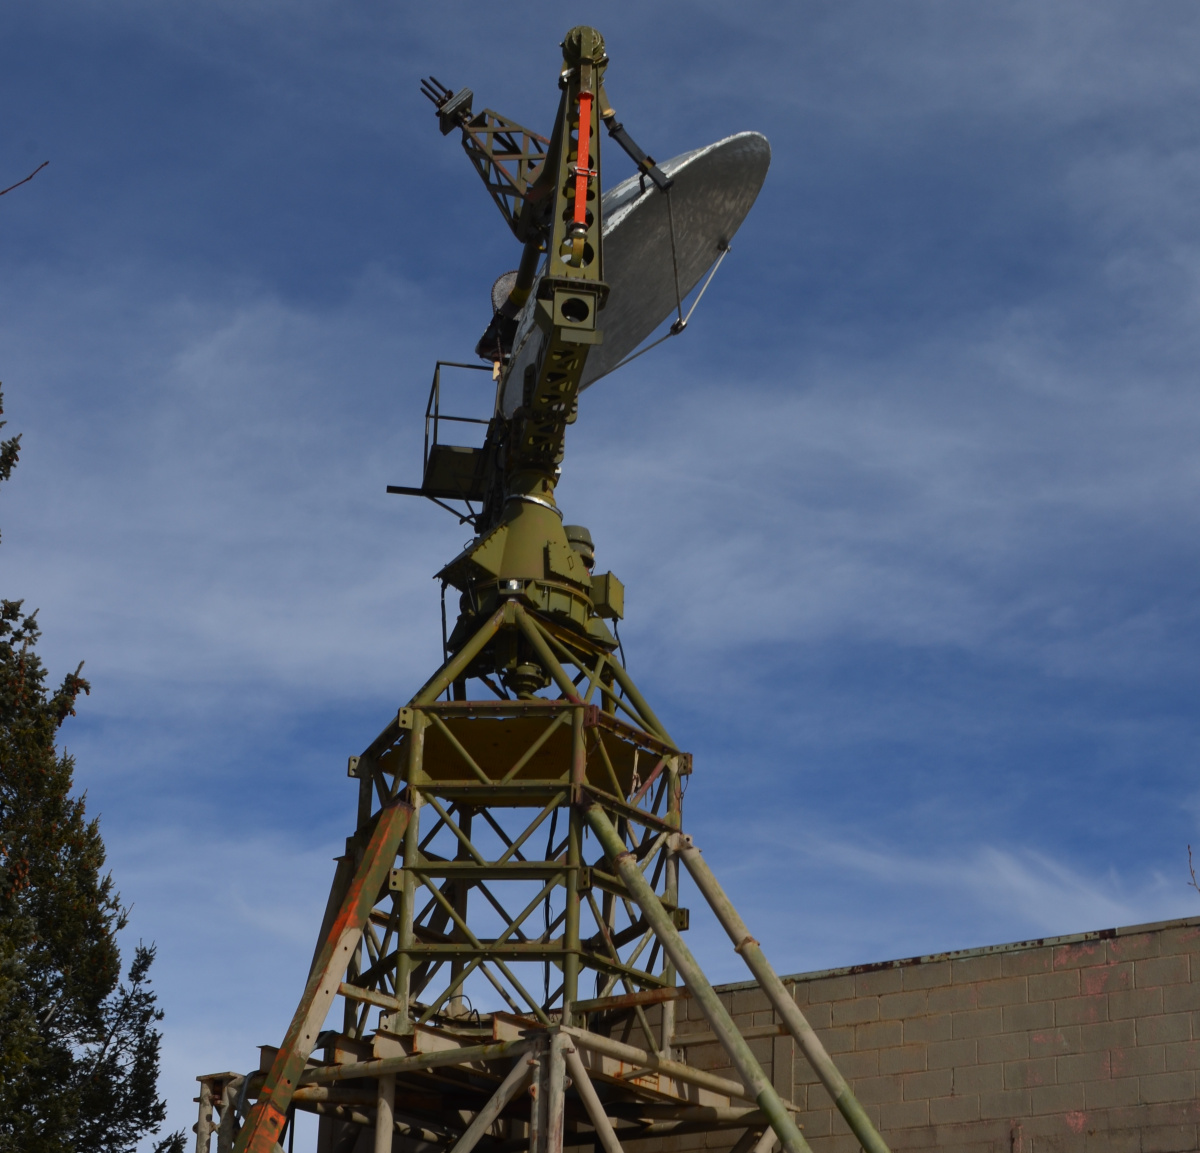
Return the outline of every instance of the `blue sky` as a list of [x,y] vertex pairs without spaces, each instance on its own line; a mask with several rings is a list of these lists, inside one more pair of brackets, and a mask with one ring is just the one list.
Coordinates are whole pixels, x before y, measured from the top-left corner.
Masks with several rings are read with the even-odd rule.
[[[631,671],[698,766],[687,796],[687,821],[781,971],[796,971],[1196,913],[1185,847],[1197,834],[1200,268],[1200,11],[1185,3],[736,3],[570,5],[44,2],[8,11],[0,54],[0,184],[51,161],[35,181],[0,200],[0,376],[23,458],[0,503],[2,593],[41,607],[46,657],[57,676],[84,658],[94,691],[64,732],[139,937],[156,940],[172,1123],[191,1126],[194,1074],[251,1065],[254,1045],[279,1039],[298,993],[354,795],[343,768],[434,667],[440,638],[434,573],[465,539],[446,514],[383,491],[419,479],[420,415],[435,358],[465,359],[487,319],[487,288],[519,253],[454,141],[441,138],[417,82],[428,73],[535,128],[553,117],[559,39],[572,23],[597,20],[610,46],[609,96],[638,142],[662,158],[749,127],[767,133],[775,154],[765,189],[687,333],[587,392],[570,435],[560,502],[628,587],[623,639]],[[744,976],[711,923],[694,915],[693,943],[718,980]],[[608,182],[630,170],[610,147]]]

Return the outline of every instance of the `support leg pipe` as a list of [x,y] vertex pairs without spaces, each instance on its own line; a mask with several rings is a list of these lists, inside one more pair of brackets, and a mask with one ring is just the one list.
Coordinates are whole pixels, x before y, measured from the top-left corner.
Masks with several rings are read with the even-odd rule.
[[453,1148],[452,1153],[469,1153],[497,1119],[503,1110],[525,1085],[530,1078],[531,1070],[527,1054],[521,1053],[509,1073],[483,1108],[476,1116]]
[[642,911],[735,1067],[744,1084],[780,1139],[785,1153],[811,1153],[810,1147],[713,989],[621,837],[599,805],[591,804],[586,811],[588,822],[625,886]]
[[772,967],[689,836],[677,834],[674,839],[675,850],[733,942],[735,950],[742,958],[845,1119],[866,1153],[890,1153],[889,1148],[872,1123],[814,1031]]
[[606,1113],[584,1065],[576,1049],[572,1045],[563,1049],[566,1067],[575,1089],[583,1103],[605,1153],[624,1153],[611,1122]]

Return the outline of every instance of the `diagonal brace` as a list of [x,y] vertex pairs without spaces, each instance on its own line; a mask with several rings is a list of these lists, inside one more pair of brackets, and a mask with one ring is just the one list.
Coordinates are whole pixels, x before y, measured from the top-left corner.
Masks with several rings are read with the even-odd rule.
[[346,891],[340,909],[325,935],[297,1010],[246,1123],[238,1137],[234,1153],[274,1153],[297,1083],[314,1047],[318,1033],[339,988],[348,963],[359,945],[368,918],[392,867],[413,810],[407,804],[395,802],[380,811],[362,861]]
[[733,942],[735,950],[742,958],[782,1021],[794,1038],[866,1153],[889,1153],[889,1149],[816,1034],[768,961],[758,941],[754,939],[689,835],[675,834],[672,845]]
[[593,801],[586,809],[587,820],[613,866],[645,916],[730,1058],[751,1097],[769,1120],[786,1153],[811,1153],[810,1147],[714,990],[629,850],[601,807]]

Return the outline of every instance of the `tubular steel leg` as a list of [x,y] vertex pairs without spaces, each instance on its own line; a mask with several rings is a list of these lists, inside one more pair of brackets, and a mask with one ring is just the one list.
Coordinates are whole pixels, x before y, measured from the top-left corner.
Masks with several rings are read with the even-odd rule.
[[891,1153],[805,1017],[767,960],[758,942],[754,939],[690,837],[678,834],[674,839],[677,853],[734,944],[735,951],[740,955],[832,1098],[866,1153]]
[[229,1153],[234,1148],[237,1135],[237,1104],[245,1079],[242,1075],[237,1075],[225,1082],[222,1090],[220,1110],[220,1121],[217,1131],[217,1153]]
[[214,1127],[212,1119],[213,1105],[212,1087],[209,1081],[201,1079],[200,1084],[198,1122],[196,1128],[196,1153],[210,1153],[210,1145],[211,1135]]
[[546,1105],[546,1153],[562,1153],[565,1115],[565,1076],[564,1049],[570,1046],[569,1038],[564,1033],[555,1033],[550,1039],[548,1050],[547,1100]]
[[521,1053],[509,1073],[483,1108],[476,1116],[453,1148],[452,1153],[469,1153],[496,1120],[503,1110],[528,1082],[531,1072],[529,1055]]
[[589,823],[625,886],[640,908],[698,1004],[758,1106],[770,1121],[772,1129],[778,1134],[786,1153],[811,1153],[808,1144],[707,979],[620,836],[599,806],[593,803],[586,811]]
[[392,1153],[394,1128],[395,1074],[386,1074],[378,1078],[377,1087],[377,1106],[374,1136],[374,1153]]
[[531,1099],[530,1108],[529,1153],[545,1153],[547,1068],[548,1060],[546,1038],[544,1033],[528,1059],[532,1073],[532,1083],[529,1090]]
[[583,1103],[605,1153],[624,1153],[615,1132],[592,1083],[585,1067],[575,1048],[569,1045],[562,1050],[567,1068],[575,1089]]
[[237,1153],[274,1153],[300,1075],[316,1043],[317,1034],[337,992],[350,957],[358,946],[367,920],[393,865],[412,810],[403,803],[395,802],[380,811],[376,826],[341,908],[328,933],[292,1021],[235,1147]]
[[403,842],[403,863],[398,940],[398,958],[395,989],[401,1008],[391,1017],[390,1032],[407,1035],[413,1031],[410,1003],[413,966],[411,950],[414,943],[415,891],[415,878],[412,869],[419,855],[420,812],[423,798],[415,785],[423,770],[424,733],[427,721],[422,713],[416,711],[410,733],[405,778],[413,811]]

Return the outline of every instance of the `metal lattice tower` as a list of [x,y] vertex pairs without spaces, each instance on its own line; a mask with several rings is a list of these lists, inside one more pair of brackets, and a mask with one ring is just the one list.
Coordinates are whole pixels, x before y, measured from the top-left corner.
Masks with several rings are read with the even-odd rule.
[[[575,28],[565,38],[559,114],[549,139],[491,113],[472,115],[470,94],[428,85],[444,131],[460,128],[468,154],[526,251],[507,285],[480,350],[495,357],[498,402],[482,449],[428,445],[424,483],[419,495],[465,501],[477,538],[438,575],[462,595],[443,665],[348,766],[358,788],[357,825],[339,859],[306,988],[280,1046],[265,1046],[256,1072],[202,1076],[196,1153],[271,1153],[293,1137],[296,1110],[319,1114],[319,1153],[556,1153],[578,1144],[621,1153],[623,1141],[728,1129],[739,1153],[807,1152],[794,1105],[778,1095],[684,941],[690,915],[680,903],[680,865],[689,874],[868,1153],[888,1150],[683,828],[682,800],[693,759],[676,744],[626,671],[608,624],[623,615],[623,588],[612,574],[593,574],[590,533],[564,524],[553,498],[564,439],[609,290],[604,278],[599,132],[602,123],[635,160],[653,195],[671,196],[672,180],[627,138],[604,94],[605,43],[593,28]],[[675,1039],[679,999],[690,998],[729,1057],[735,1080],[687,1064]],[[474,685],[491,696],[467,699]]]

